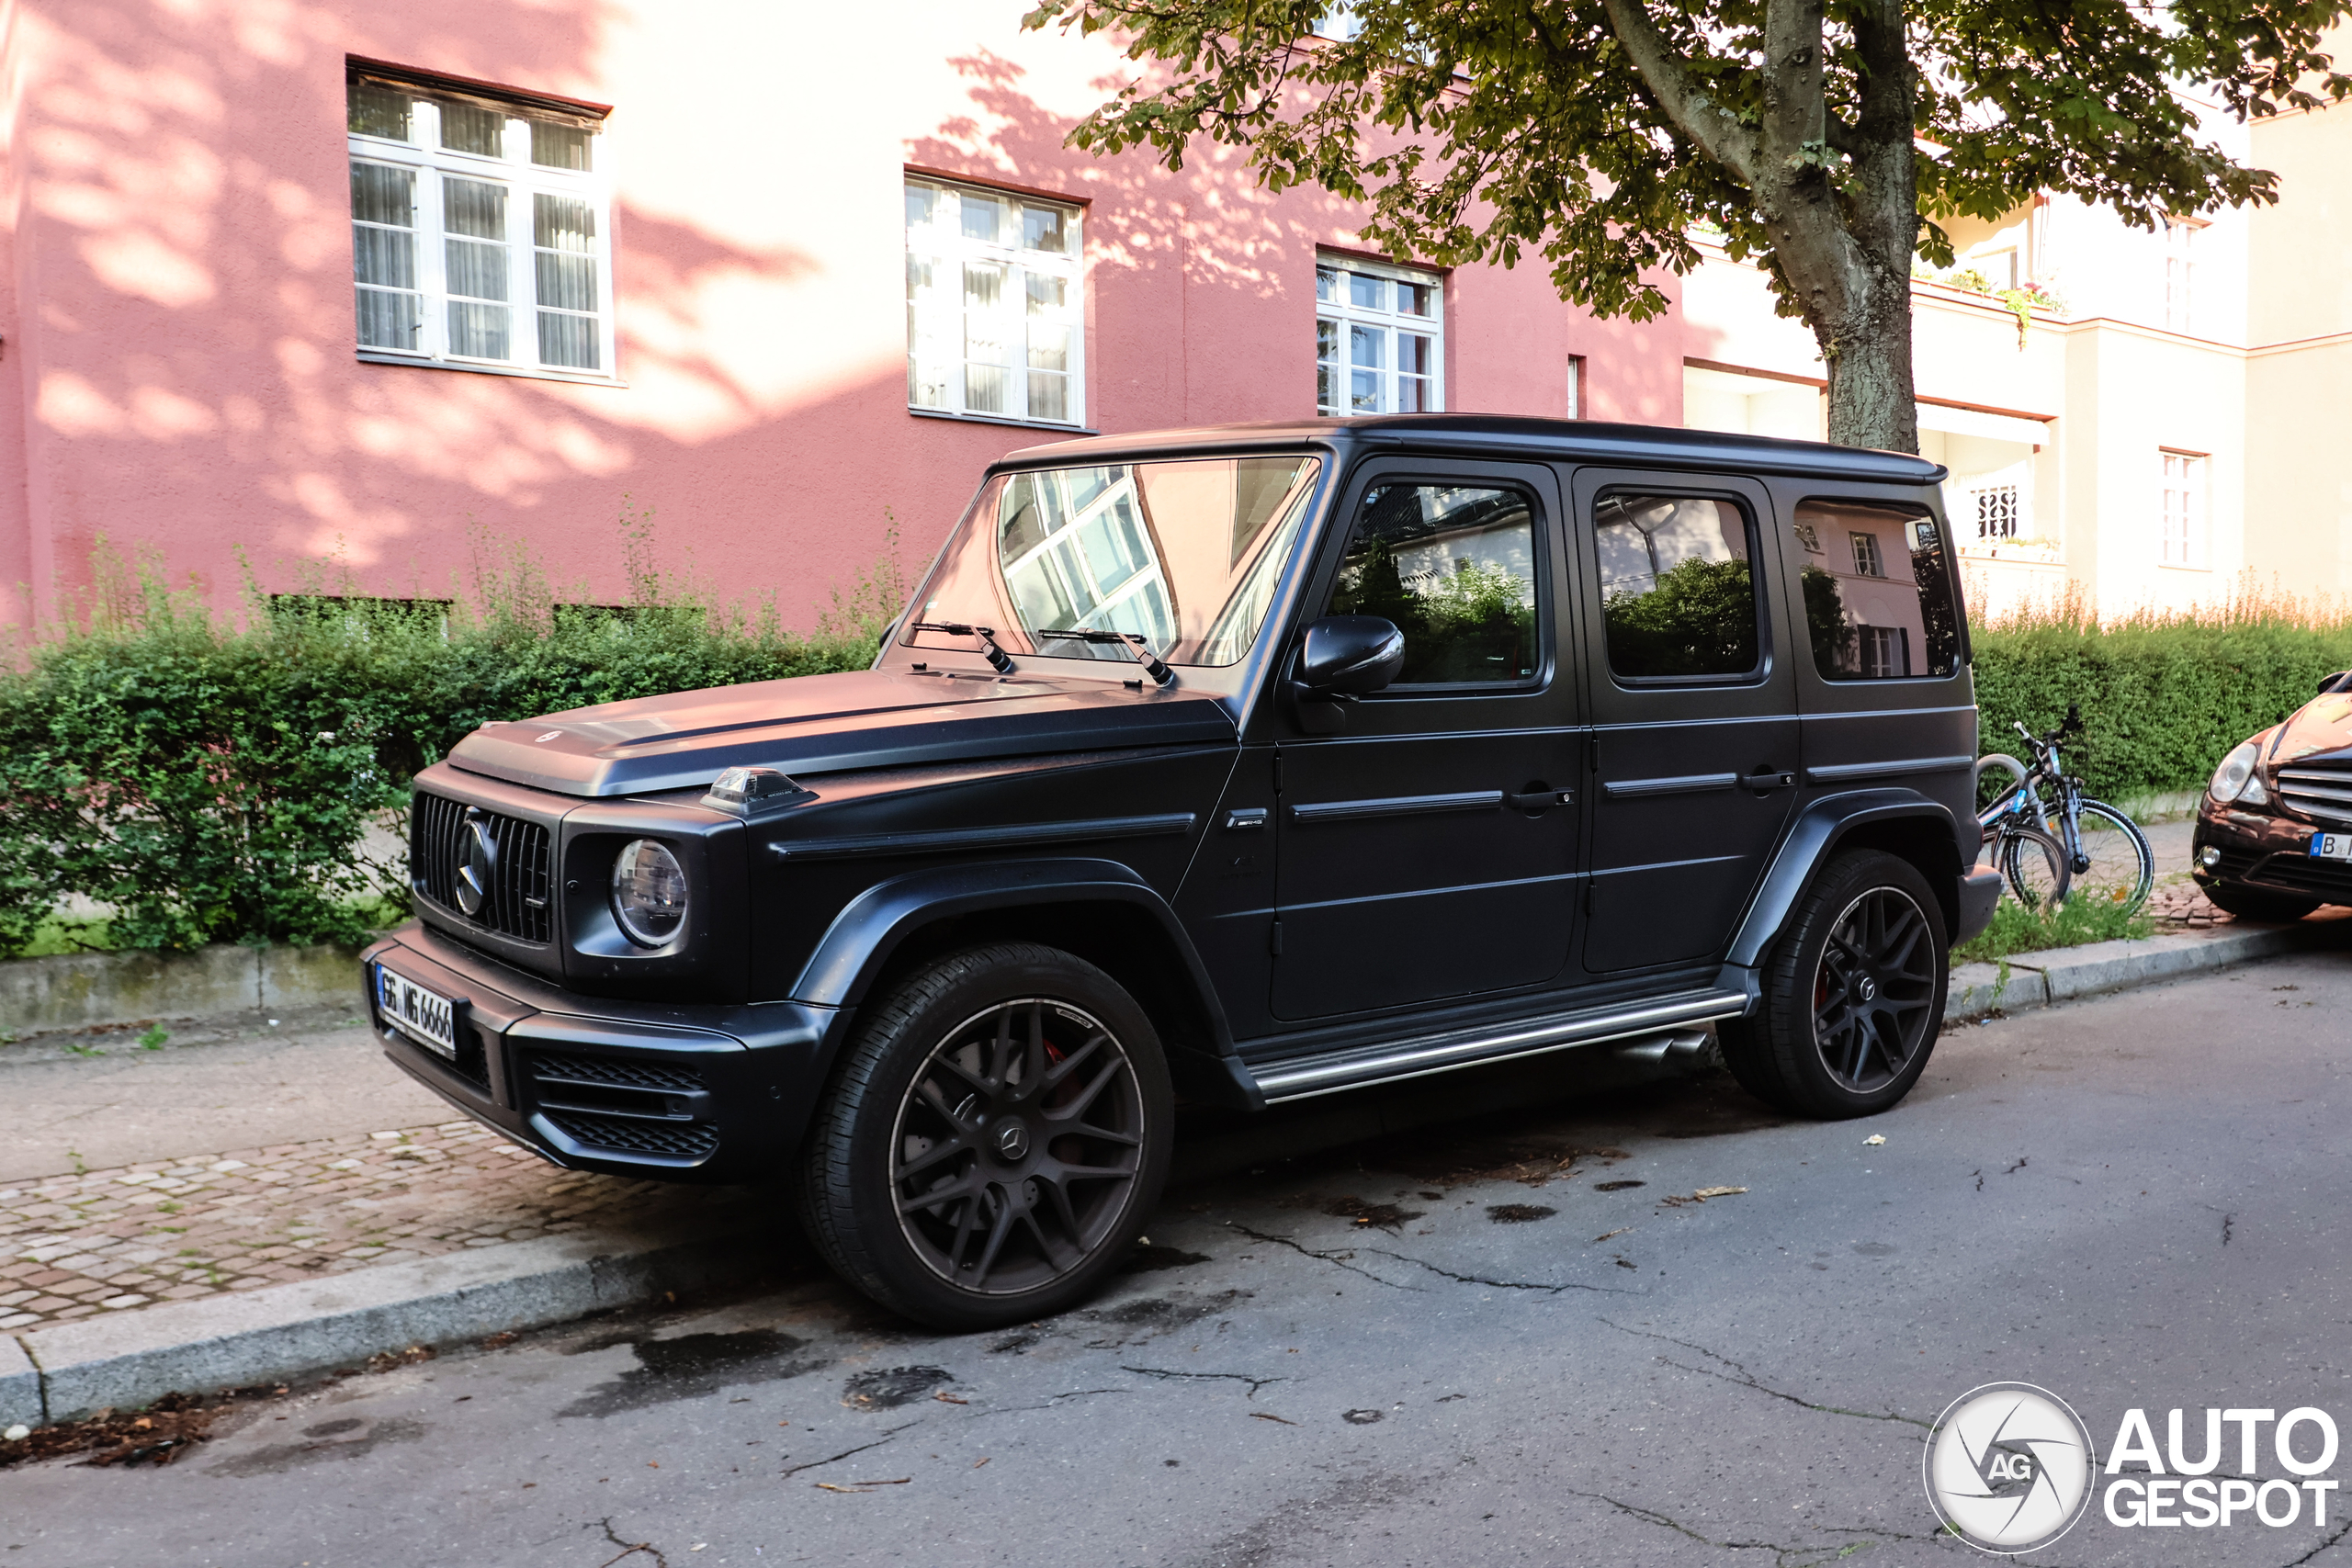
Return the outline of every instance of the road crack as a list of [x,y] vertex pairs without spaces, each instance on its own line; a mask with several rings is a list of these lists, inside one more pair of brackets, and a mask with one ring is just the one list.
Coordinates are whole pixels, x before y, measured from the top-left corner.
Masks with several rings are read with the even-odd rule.
[[1125,1388],[1101,1388],[1074,1391],[1057,1393],[1040,1403],[1017,1406],[995,1408],[974,1413],[973,1419],[987,1418],[1001,1415],[1056,1408],[1063,1401],[1104,1394],[1119,1394],[1134,1392]]
[[1555,1295],[1566,1291],[1585,1291],[1598,1293],[1634,1294],[1640,1292],[1581,1282],[1552,1283],[1506,1280],[1454,1271],[1419,1258],[1377,1248],[1364,1248],[1369,1252],[1413,1265],[1457,1282],[1503,1289],[1533,1291]]
[[899,1434],[922,1423],[909,1422],[889,1429],[874,1440],[823,1459],[786,1467],[779,1472],[779,1478],[787,1477],[809,1469],[820,1467],[885,1445]]
[[1772,1551],[1775,1568],[1818,1568],[1849,1557],[1883,1540],[1932,1541],[1941,1538],[1883,1530],[1816,1527],[1822,1533],[1857,1535],[1866,1538],[1838,1544],[1792,1545],[1775,1541],[1713,1538],[1695,1529],[1662,1511],[1625,1502],[1607,1495],[1567,1489],[1570,1495],[1600,1502],[1643,1522],[1670,1529],[1693,1540],[1721,1550]]
[[1324,1251],[1309,1247],[1290,1237],[1260,1232],[1234,1222],[1227,1222],[1228,1225],[1254,1240],[1284,1246],[1305,1256],[1318,1259],[1393,1289],[1412,1291],[1419,1288],[1385,1280],[1349,1261],[1358,1249],[1351,1248],[1337,1251]]
[[1201,1372],[1123,1365],[1121,1370],[1133,1373],[1168,1380],[1198,1381],[1232,1381],[1247,1382],[1250,1385],[1247,1398],[1253,1399],[1260,1389],[1271,1383],[1288,1380],[1282,1376],[1256,1377],[1246,1374],[1217,1372]]
[[596,1521],[608,1542],[622,1549],[616,1555],[607,1560],[598,1568],[609,1568],[628,1558],[639,1553],[650,1555],[657,1568],[668,1568],[665,1555],[649,1542],[627,1542],[613,1530],[610,1516]]
[[1932,1423],[1892,1413],[1869,1412],[1819,1404],[1768,1385],[1758,1379],[1741,1363],[1695,1343],[1647,1331],[1631,1328],[1601,1317],[1600,1322],[1619,1331],[1668,1343],[1696,1353],[1732,1370],[1728,1373],[1705,1367],[1688,1366],[1662,1356],[1657,1358],[1661,1363],[1700,1375],[1713,1377],[1819,1413],[1838,1415],[1857,1418],[1909,1425],[1932,1431]]
[[2341,1524],[2323,1541],[2309,1551],[2287,1563],[2283,1568],[2301,1568],[2336,1546],[2344,1540],[2347,1533],[2352,1533],[2352,1518],[2348,1518]]

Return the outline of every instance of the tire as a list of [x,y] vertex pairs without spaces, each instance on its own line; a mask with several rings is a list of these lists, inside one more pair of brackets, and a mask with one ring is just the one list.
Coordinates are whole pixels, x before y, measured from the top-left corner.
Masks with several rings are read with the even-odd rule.
[[1924,1070],[1939,1030],[1946,998],[1948,944],[1941,909],[1924,876],[1908,863],[1880,851],[1852,851],[1833,857],[1790,916],[1766,965],[1764,995],[1756,1013],[1719,1030],[1727,1066],[1745,1089],[1784,1112],[1822,1120],[1847,1119],[1885,1111],[1905,1098]]
[[804,1151],[799,1197],[803,1223],[821,1256],[850,1283],[885,1306],[938,1329],[969,1331],[1036,1319],[1083,1300],[1127,1254],[1158,1201],[1168,1166],[1173,1118],[1169,1074],[1156,1033],[1141,1009],[1107,974],[1069,953],[1028,942],[1000,942],[949,954],[906,976],[869,1008],[831,1075]]
[[2241,884],[2217,883],[2201,886],[2206,897],[2218,908],[2233,915],[2253,920],[2290,923],[2301,920],[2319,908],[2320,900],[2248,887]]
[[2052,908],[2068,897],[2072,883],[2071,864],[2064,846],[2054,836],[2015,822],[2002,827],[1996,840],[1998,863],[2013,897],[2027,908]]
[[2126,814],[2102,802],[2086,797],[2079,803],[2078,835],[2086,863],[2074,867],[2069,897],[2096,898],[2138,908],[2153,892],[2155,869],[2154,852],[2142,830]]

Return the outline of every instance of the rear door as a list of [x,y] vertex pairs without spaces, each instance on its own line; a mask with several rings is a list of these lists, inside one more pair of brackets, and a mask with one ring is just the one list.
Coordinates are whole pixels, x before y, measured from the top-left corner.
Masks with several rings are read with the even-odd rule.
[[1594,976],[1708,959],[1722,952],[1792,811],[1800,763],[1794,682],[1787,633],[1770,586],[1778,574],[1778,534],[1769,491],[1738,476],[1587,468],[1572,474],[1570,515],[1585,598],[1581,624],[1593,725],[1590,876],[1583,966]]
[[1297,1021],[1543,985],[1569,966],[1581,798],[1573,683],[1559,675],[1555,623],[1562,588],[1555,478],[1542,466],[1394,457],[1359,467],[1340,501],[1344,539],[1340,557],[1324,564],[1306,615],[1380,615],[1406,631],[1407,664],[1390,689],[1348,705],[1342,733],[1312,736],[1286,711],[1281,728],[1278,917],[1271,1005],[1277,1019]]

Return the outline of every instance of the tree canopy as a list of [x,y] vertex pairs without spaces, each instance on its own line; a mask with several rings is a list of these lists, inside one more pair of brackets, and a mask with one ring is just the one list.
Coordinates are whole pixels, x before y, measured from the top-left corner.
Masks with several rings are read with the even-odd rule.
[[[1561,297],[1602,315],[1651,319],[1668,307],[1657,274],[1695,267],[1701,232],[1765,269],[1784,311],[1812,327],[1827,367],[1832,441],[1917,451],[1910,357],[1910,281],[1914,254],[1950,265],[1952,248],[1938,219],[2001,217],[2040,192],[2066,193],[2154,227],[2168,216],[2276,198],[2277,176],[2227,157],[2199,116],[2251,118],[2341,99],[2352,85],[2320,49],[2324,32],[2349,7],[2334,0],[1042,0],[1024,25],[1111,33],[1150,69],[1076,125],[1070,142],[1102,153],[1146,146],[1172,169],[1199,139],[1244,147],[1258,180],[1273,189],[1311,183],[1367,206],[1362,238],[1396,257],[1442,265],[1542,257]],[[1346,39],[1316,37],[1317,23],[1343,10],[1357,28]]]

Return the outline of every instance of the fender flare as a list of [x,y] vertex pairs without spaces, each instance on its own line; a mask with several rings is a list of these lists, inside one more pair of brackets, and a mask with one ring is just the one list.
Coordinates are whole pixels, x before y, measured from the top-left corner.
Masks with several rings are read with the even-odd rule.
[[874,980],[907,937],[923,925],[956,916],[1051,904],[1116,903],[1139,908],[1154,921],[1176,955],[1210,1029],[1216,1056],[1233,1057],[1233,1040],[1221,1001],[1193,943],[1167,900],[1131,868],[1115,861],[1076,858],[934,868],[912,873],[870,886],[842,908],[815,948],[787,994],[793,1000],[845,1010],[863,1002]]
[[1783,839],[1730,946],[1725,963],[1743,968],[1758,967],[1820,865],[1852,829],[1868,823],[1918,818],[1936,827],[1953,848],[1956,874],[1963,874],[1972,857],[1962,852],[1962,839],[1954,814],[1945,805],[1908,788],[1879,788],[1830,795],[1807,804]]

